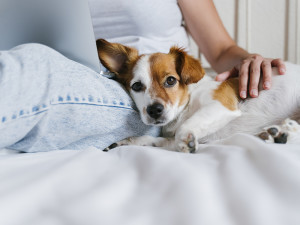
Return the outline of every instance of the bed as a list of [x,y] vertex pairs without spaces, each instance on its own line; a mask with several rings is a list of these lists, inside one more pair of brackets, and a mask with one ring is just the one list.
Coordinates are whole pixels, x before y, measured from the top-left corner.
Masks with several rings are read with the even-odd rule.
[[168,151],[152,147],[124,146],[105,152],[92,147],[80,151],[71,149],[37,153],[19,154],[3,150],[0,159],[0,225],[51,225],[68,224],[75,225],[79,224],[124,225],[233,225],[296,225],[300,224],[300,145],[293,145],[267,144],[255,137],[243,134],[236,134],[227,139],[209,145],[201,145],[195,154],[188,154]]
[[[2,117],[0,129],[2,146],[7,146],[11,143],[10,150],[0,150],[0,225],[94,225],[245,225],[300,225],[300,145],[292,145],[268,144],[253,136],[242,134],[236,134],[224,140],[199,146],[195,154],[188,154],[151,147],[125,146],[116,148],[108,152],[101,151],[115,139],[121,139],[128,135],[133,136],[136,126],[141,127],[137,120],[139,113],[131,111],[130,115],[137,116],[128,118],[134,123],[132,132],[121,123],[117,123],[114,127],[110,122],[104,129],[101,120],[114,121],[115,117],[106,119],[96,103],[90,104],[85,103],[84,107],[95,107],[84,121],[75,113],[87,112],[87,108],[74,110],[77,105],[65,98],[66,102],[60,101],[62,95],[68,86],[77,91],[81,88],[97,94],[100,90],[104,92],[105,87],[115,91],[117,87],[112,85],[107,78],[100,80],[98,75],[84,67],[63,57],[47,47],[38,45],[28,45],[16,48],[12,53],[2,52],[0,59],[6,75],[6,84],[9,80],[16,86],[15,91],[25,91],[20,94],[6,94],[13,93],[9,85],[4,89],[0,89],[1,95],[9,98],[0,98],[1,106],[11,106],[13,111],[15,105],[27,107],[33,102],[33,98],[40,95],[33,91],[28,103],[21,96],[29,95],[27,90],[35,90],[32,86],[35,80],[37,88],[43,90],[39,84],[57,84],[58,90],[63,92],[56,101],[47,102],[48,108],[40,107],[44,112],[36,112],[36,107],[32,107],[33,115],[28,117],[22,109],[19,114],[12,113],[13,117]],[[25,150],[37,153],[19,153],[11,149]],[[22,120],[30,125],[22,129]],[[89,82],[84,83],[82,77],[89,78]],[[55,95],[49,91],[50,99]],[[58,150],[60,146],[67,146],[62,150]],[[36,102],[41,104],[41,99],[37,98]],[[62,109],[62,104],[66,111],[57,111]],[[48,99],[45,93],[42,99]],[[31,118],[35,118],[36,122],[32,122]],[[93,142],[88,139],[91,135]],[[13,95],[17,99],[10,99]],[[1,108],[0,113],[6,110]],[[66,120],[70,126],[65,125]],[[120,91],[125,91],[119,86]]]

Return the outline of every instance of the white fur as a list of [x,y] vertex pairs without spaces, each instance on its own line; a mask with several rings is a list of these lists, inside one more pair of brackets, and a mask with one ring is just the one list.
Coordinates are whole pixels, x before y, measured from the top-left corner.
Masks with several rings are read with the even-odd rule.
[[202,139],[202,142],[205,142],[225,138],[235,133],[245,133],[255,135],[261,132],[264,127],[270,126],[276,124],[280,124],[287,118],[291,118],[297,120],[300,118],[300,66],[288,63],[286,63],[287,70],[285,75],[278,75],[277,69],[273,69],[272,86],[271,90],[261,90],[258,98],[249,98],[246,100],[239,103],[239,107],[242,112],[242,116],[234,120],[228,124],[222,129],[215,133]]
[[130,87],[131,86],[136,82],[141,82],[145,85],[146,89],[144,92],[136,92],[132,90],[131,89],[130,93],[134,100],[137,106],[137,107],[141,113],[141,117],[142,121],[146,124],[149,124],[149,122],[146,115],[142,113],[146,108],[147,106],[148,105],[153,103],[153,98],[152,100],[149,91],[149,87],[151,86],[152,80],[151,82],[149,59],[150,55],[145,55],[140,58],[135,67],[133,71],[133,78],[130,83]]
[[[153,96],[154,93],[152,91],[152,96],[150,93],[152,86],[153,79],[151,78],[150,65],[149,59],[151,55],[143,55],[139,60],[135,66],[133,70],[133,78],[130,83],[131,87],[135,82],[142,82],[145,87],[145,91],[141,92],[136,92],[131,89],[130,93],[136,104],[140,112],[141,118],[144,123],[148,125],[156,125],[163,126],[167,124],[171,121],[182,111],[184,107],[180,107],[178,102],[174,105],[166,103],[161,99],[157,96]],[[156,102],[163,104],[165,108],[164,113],[158,121],[157,121],[150,117],[146,112],[147,107],[151,105]],[[156,123],[159,122],[159,124]]]
[[[261,132],[263,128],[275,124],[281,124],[287,117],[300,120],[300,66],[286,63],[287,70],[286,75],[278,75],[277,69],[273,69],[273,77],[271,90],[261,90],[258,98],[249,98],[239,103],[239,109],[234,111],[229,110],[216,100],[213,99],[213,92],[220,84],[209,77],[205,77],[195,84],[189,85],[190,100],[186,106],[181,108],[177,106],[173,107],[169,107],[172,122],[168,123],[163,129],[163,137],[176,137],[167,139],[148,137],[131,138],[122,141],[122,145],[127,144],[143,145],[146,144],[184,152],[189,152],[197,148],[198,142],[202,143],[224,138],[236,133],[246,133],[255,135]],[[137,64],[133,81],[143,79],[148,88],[151,86],[150,68],[148,59],[146,56]],[[146,105],[158,100],[152,98],[147,91],[144,93],[131,93],[139,109],[143,109]],[[141,111],[142,118],[147,116]]]
[[177,130],[181,127],[188,127],[190,128],[195,126],[198,131],[199,137],[203,137],[218,130],[218,129],[237,117],[241,115],[241,113],[239,110],[231,111],[225,107],[218,101],[213,99],[212,92],[217,89],[220,83],[213,80],[210,77],[206,76],[205,77],[198,82],[199,83],[189,85],[189,92],[190,98],[189,103],[186,108],[178,118],[171,123],[164,127],[163,132],[165,136],[174,136]]

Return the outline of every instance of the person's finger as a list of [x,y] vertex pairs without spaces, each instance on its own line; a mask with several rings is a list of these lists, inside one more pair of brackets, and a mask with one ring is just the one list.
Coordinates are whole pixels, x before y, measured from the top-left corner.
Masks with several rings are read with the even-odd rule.
[[278,68],[279,74],[281,75],[285,74],[286,70],[286,67],[284,61],[281,59],[274,59],[273,61],[272,59],[271,65]]
[[261,65],[263,76],[263,87],[266,91],[267,90],[271,88],[272,72],[271,62],[268,60],[264,60]]
[[250,65],[250,77],[249,88],[249,92],[251,97],[258,97],[258,86],[260,78],[261,68],[261,64],[263,60],[264,59],[260,56],[255,56],[254,59]]
[[244,60],[240,68],[239,75],[239,90],[240,96],[243,100],[244,99],[247,97],[247,86],[248,82],[249,70],[250,61],[246,60]]
[[231,71],[228,71],[221,73],[216,76],[215,80],[221,82],[225,81],[226,80],[230,77],[231,73]]
[[226,71],[218,75],[217,76],[215,79],[216,81],[220,81],[222,82],[230,78],[231,77],[235,77],[239,76],[239,70],[235,67],[233,67],[233,69],[229,71]]

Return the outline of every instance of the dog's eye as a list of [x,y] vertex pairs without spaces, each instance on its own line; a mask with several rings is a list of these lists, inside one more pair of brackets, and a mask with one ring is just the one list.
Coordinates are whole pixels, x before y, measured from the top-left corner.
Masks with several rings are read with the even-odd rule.
[[177,83],[177,79],[175,77],[171,76],[169,76],[165,82],[164,86],[165,84],[165,87],[172,87]]
[[138,92],[142,91],[144,87],[144,85],[140,82],[135,82],[131,87],[133,91]]

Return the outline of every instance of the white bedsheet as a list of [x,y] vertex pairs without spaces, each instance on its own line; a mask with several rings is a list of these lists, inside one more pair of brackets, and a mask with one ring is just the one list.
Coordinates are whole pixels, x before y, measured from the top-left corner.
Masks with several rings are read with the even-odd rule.
[[6,155],[0,156],[0,225],[55,225],[66,224],[75,225],[79,224],[90,225],[203,225],[300,225],[300,145],[268,145],[253,137],[245,135],[236,135],[226,140],[222,141],[222,145],[201,145],[197,154],[188,154],[172,152],[150,147],[121,147],[106,153],[93,148],[82,151],[54,151],[45,153]]

